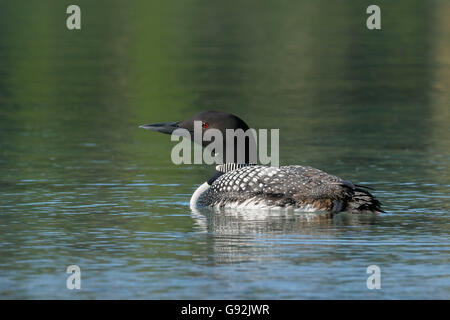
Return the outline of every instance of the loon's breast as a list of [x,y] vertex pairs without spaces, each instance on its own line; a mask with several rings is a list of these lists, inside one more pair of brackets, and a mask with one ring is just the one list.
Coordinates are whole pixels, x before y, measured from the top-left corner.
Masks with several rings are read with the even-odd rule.
[[270,167],[258,165],[251,165],[227,172],[221,175],[210,184],[205,183],[195,192],[191,200],[191,206],[201,207],[208,206],[212,207],[263,208],[292,208],[307,211],[341,211],[346,200],[351,197],[352,190],[356,189],[352,183],[326,173],[320,170],[311,167],[298,165],[278,167]]

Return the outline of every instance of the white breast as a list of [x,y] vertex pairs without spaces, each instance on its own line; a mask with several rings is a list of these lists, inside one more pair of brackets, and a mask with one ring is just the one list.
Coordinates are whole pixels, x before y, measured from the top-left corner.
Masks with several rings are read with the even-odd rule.
[[197,188],[195,192],[193,194],[190,201],[190,207],[193,208],[197,208],[197,204],[198,200],[203,193],[207,191],[210,187],[210,185],[206,182],[205,182]]

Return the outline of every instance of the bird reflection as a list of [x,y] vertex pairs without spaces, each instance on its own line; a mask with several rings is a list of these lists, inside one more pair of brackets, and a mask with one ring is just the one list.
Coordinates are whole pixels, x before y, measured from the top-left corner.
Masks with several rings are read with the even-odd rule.
[[210,251],[211,262],[215,264],[268,260],[278,259],[286,254],[292,253],[293,245],[297,256],[306,261],[310,261],[312,253],[322,247],[337,247],[342,245],[341,236],[352,227],[360,225],[374,224],[380,217],[374,214],[358,215],[344,213],[332,214],[326,212],[320,213],[312,213],[289,211],[230,209],[219,209],[204,208],[200,209],[192,209],[192,215],[198,231],[207,233],[207,250]]
[[210,233],[234,235],[243,234],[271,233],[286,234],[313,234],[317,233],[322,234],[326,234],[333,233],[339,225],[354,225],[367,224],[378,216],[371,214],[355,215],[344,213],[334,214],[327,212],[318,213],[300,212],[292,210],[230,209],[218,209],[202,208],[200,209],[192,209],[192,215],[199,229]]

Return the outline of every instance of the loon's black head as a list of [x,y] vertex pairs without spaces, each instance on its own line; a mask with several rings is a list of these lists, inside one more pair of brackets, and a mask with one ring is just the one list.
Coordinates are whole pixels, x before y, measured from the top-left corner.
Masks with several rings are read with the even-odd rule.
[[[177,134],[176,129],[185,129],[189,131],[191,140],[194,136],[194,121],[201,121],[202,127],[202,132],[204,133],[208,130],[213,129],[217,129],[221,132],[224,139],[223,143],[224,147],[227,151],[225,138],[226,138],[226,129],[232,129],[234,130],[241,129],[245,132],[249,129],[248,125],[240,118],[232,114],[214,111],[204,111],[192,117],[181,121],[168,122],[142,125],[139,127],[142,128],[167,134]],[[249,141],[245,139],[245,163],[249,163]],[[194,142],[198,143],[205,147],[209,145],[212,141],[198,141],[194,140]],[[235,149],[233,162],[237,162],[238,157],[237,150],[237,146],[235,143],[234,148]],[[224,150],[223,159],[226,159],[226,152]]]

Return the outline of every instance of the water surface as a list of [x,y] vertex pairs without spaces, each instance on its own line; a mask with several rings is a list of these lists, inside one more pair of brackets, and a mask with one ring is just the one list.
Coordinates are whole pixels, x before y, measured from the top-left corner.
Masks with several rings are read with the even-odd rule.
[[[65,27],[65,5],[46,1],[10,1],[1,6],[0,25],[0,298],[5,299],[335,299],[450,299],[449,238],[450,135],[448,130],[450,98],[450,4],[446,1],[380,1],[383,19],[381,32],[365,29],[365,9],[370,3],[346,1],[250,1],[238,2],[182,1],[177,4],[145,1],[77,1],[82,9],[82,31],[68,31]],[[169,160],[173,144],[168,137],[137,128],[140,124],[183,119],[207,108],[236,113],[255,128],[280,128],[280,163],[310,165],[372,188],[387,212],[379,215],[321,214],[261,212],[192,212],[188,205],[191,193],[214,172],[212,167],[193,165],[176,166]],[[82,269],[82,290],[66,290],[66,267],[74,263]],[[367,290],[367,266],[378,265],[382,273],[382,290]]]

